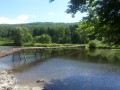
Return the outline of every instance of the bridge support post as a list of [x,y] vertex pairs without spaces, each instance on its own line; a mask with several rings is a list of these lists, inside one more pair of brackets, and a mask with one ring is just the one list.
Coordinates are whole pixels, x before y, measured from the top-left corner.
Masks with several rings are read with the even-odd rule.
[[45,54],[45,59],[47,56],[45,52]]
[[14,63],[14,52],[13,54],[12,60]]
[[26,58],[25,53],[24,51],[24,57],[26,63]]
[[19,62],[21,61],[21,56],[19,51],[19,57],[20,61]]
[[42,52],[40,52],[41,57],[39,58],[42,58]]
[[35,52],[35,58],[37,58],[37,49]]

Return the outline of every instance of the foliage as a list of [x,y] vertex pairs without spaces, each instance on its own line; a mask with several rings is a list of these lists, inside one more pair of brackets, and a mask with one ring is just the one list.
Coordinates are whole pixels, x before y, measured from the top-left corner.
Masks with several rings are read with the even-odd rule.
[[29,43],[24,43],[23,46],[34,46],[34,42],[27,42]]
[[[99,23],[95,24],[100,26],[95,29],[97,35],[100,34],[101,34],[103,38],[104,36],[108,44],[109,43],[113,45],[117,44],[118,45],[120,44],[119,39],[120,41],[120,30],[119,32],[120,28],[120,0],[70,0],[69,4],[68,5],[68,10],[67,8],[66,12],[72,14],[73,18],[74,16],[78,11],[83,12],[87,12],[88,16],[84,18],[84,19],[88,21],[93,22],[93,20],[98,19],[99,19]],[[55,0],[49,0],[51,2]]]
[[52,41],[51,42],[51,37],[47,34],[43,34],[39,36],[36,36],[35,38],[36,42],[41,43],[51,43]]
[[76,14],[77,11],[86,12],[88,12],[90,17],[91,18],[95,17],[99,17],[101,21],[103,21],[105,23],[111,23],[112,26],[113,23],[116,24],[118,19],[119,19],[120,15],[120,10],[119,12],[120,8],[120,1],[118,0],[70,0],[67,11],[67,13],[72,13],[73,15]]
[[101,41],[95,40],[91,40],[90,42],[89,40],[88,46],[89,44],[89,48],[95,48],[99,47],[101,43],[99,42]]
[[32,36],[28,33],[27,28],[17,27],[13,29],[12,34],[12,38],[14,42],[14,45],[19,45],[19,46],[23,45],[23,44],[28,42],[31,41],[32,41]]
[[[25,24],[9,25],[10,24],[2,25],[1,23],[0,28],[0,37],[5,39],[9,41],[11,44],[14,40],[14,44],[12,45],[20,45],[33,46],[35,42],[35,38],[36,38],[43,34],[48,35],[51,37],[52,43],[63,44],[85,44],[92,40],[94,40],[96,39],[100,41],[105,45],[101,46],[103,47],[107,46],[104,44],[108,44],[114,46],[118,46],[119,44],[118,40],[120,40],[119,33],[120,32],[114,32],[112,31],[110,26],[106,25],[101,26],[100,23],[100,19],[97,18],[92,20],[87,20],[83,19],[79,24],[77,23],[72,23],[68,24],[64,23],[33,23]],[[114,29],[115,31],[115,28],[111,28]],[[34,37],[34,41],[33,39]],[[17,29],[19,30],[16,30]],[[6,42],[7,44],[7,41]],[[5,45],[5,42],[4,43]]]
[[[18,27],[22,29],[26,29],[21,31],[24,33],[25,33],[25,35],[23,34],[20,35],[25,38],[20,39],[22,40],[21,43],[22,41],[21,45],[25,45],[26,42],[26,44],[30,42],[29,41],[34,43],[35,41],[32,40],[32,36],[34,39],[34,37],[44,34],[48,34],[51,38],[53,43],[63,43],[61,44],[71,43],[71,39],[72,33],[75,29],[77,25],[77,23],[31,23],[27,24],[8,25],[10,24],[3,25],[5,24],[2,25],[1,23],[0,28],[0,37],[8,39],[8,38],[11,39],[16,39],[12,37],[16,37],[18,36],[14,34],[18,31],[15,30],[17,26],[18,29]],[[19,44],[13,43],[17,45]]]
[[76,44],[80,43],[80,33],[76,30],[75,30],[72,35],[72,39],[71,37],[72,41],[72,43]]
[[10,39],[8,39],[0,37],[0,43],[1,47],[3,45],[12,45],[13,41]]
[[92,21],[93,22],[84,20],[78,24],[78,26],[74,31],[72,35],[73,35],[72,38],[73,43],[77,43],[75,42],[83,44],[87,43],[91,40],[98,39],[98,40],[102,40],[102,36],[101,38],[102,35],[98,34],[98,31],[97,33],[99,26],[97,25],[99,22],[99,20],[97,19],[95,19]]
[[24,43],[28,43],[33,41],[33,38],[31,34],[27,32],[26,31],[24,38]]

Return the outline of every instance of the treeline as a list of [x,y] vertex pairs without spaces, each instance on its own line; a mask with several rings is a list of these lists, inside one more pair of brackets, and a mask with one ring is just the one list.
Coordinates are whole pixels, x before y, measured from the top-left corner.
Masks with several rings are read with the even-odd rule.
[[87,43],[91,44],[91,47],[97,47],[94,45],[100,44],[115,45],[119,45],[120,35],[120,33],[118,32],[112,32],[111,29],[114,30],[119,27],[113,28],[112,28],[108,25],[102,25],[101,27],[99,19],[88,20],[84,19],[79,23],[38,23],[20,24],[15,24],[11,25],[7,24],[1,24],[0,27],[0,41],[9,41],[13,44],[11,45],[23,45],[25,44],[32,45],[35,43],[49,43],[66,44],[85,44]]
[[[66,43],[70,43],[75,42],[71,39],[73,38],[71,37],[75,35],[72,35],[77,26],[78,23],[66,23],[68,24],[64,23],[30,23],[28,24],[15,24],[11,25],[7,24],[1,24],[0,27],[0,39],[2,40],[6,40],[4,39],[8,40],[13,41],[13,45],[23,45],[25,43],[37,43],[35,42],[42,43],[60,43],[64,44]],[[42,38],[44,39],[41,39]]]

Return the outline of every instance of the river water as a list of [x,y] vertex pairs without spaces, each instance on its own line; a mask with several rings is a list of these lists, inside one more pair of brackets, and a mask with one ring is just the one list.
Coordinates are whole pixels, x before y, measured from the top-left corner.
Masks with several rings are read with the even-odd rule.
[[[0,59],[0,69],[3,70],[8,70],[13,71],[14,75],[18,79],[18,83],[21,85],[29,85],[33,87],[38,86],[44,85],[45,89],[48,90],[119,90],[120,88],[120,50],[115,50],[99,49],[91,50],[78,48],[76,49],[62,49],[56,50],[58,49],[51,50],[47,50],[37,51],[37,53],[35,56],[36,51],[32,51],[23,53],[21,53],[21,59],[20,61],[19,54],[15,54],[14,61],[12,55],[10,55],[6,57]],[[44,82],[37,83],[38,80],[43,80],[46,82],[42,83]],[[26,60],[25,62],[24,53],[26,56]]]

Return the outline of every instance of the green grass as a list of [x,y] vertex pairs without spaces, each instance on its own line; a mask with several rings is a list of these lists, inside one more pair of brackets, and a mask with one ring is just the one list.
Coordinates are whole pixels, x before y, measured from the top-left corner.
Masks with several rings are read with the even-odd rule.
[[[57,43],[45,44],[40,43],[36,43],[32,46],[36,46],[47,47],[51,47],[64,46],[72,46],[79,45],[81,44],[55,44]],[[81,46],[82,46],[83,45],[81,45]]]
[[[30,43],[26,43],[21,46],[27,46],[40,47],[52,47],[65,46],[86,46],[83,44],[60,44],[52,43],[46,44],[40,43],[28,42]],[[5,41],[1,40],[3,41],[0,41],[0,46],[14,46],[14,43],[11,41],[3,40]]]
[[[89,44],[58,44],[54,43],[46,44],[38,43],[28,42],[30,43],[26,43],[22,46],[27,46],[40,47],[52,47],[65,46],[86,46],[84,47],[89,48]],[[116,45],[111,46],[107,44],[97,43],[96,46],[96,48],[111,49],[120,49],[120,45],[114,46]],[[0,46],[14,46],[13,42],[9,40],[10,41],[6,40],[1,40],[0,42]]]
[[13,42],[9,41],[0,41],[0,46],[12,46],[13,44]]

